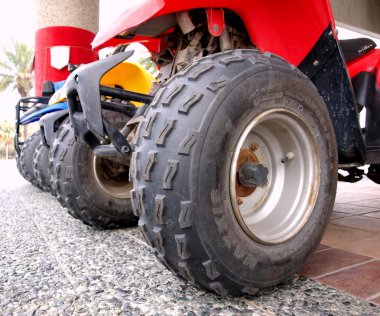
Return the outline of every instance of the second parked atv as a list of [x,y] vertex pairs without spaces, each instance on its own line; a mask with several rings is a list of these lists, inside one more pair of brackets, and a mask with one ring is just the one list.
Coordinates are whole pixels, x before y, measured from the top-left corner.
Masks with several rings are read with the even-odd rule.
[[20,142],[20,127],[29,125],[52,115],[57,116],[57,114],[64,112],[68,117],[67,102],[58,102],[53,105],[49,105],[50,97],[61,88],[64,82],[45,82],[41,97],[29,97],[20,99],[16,107],[16,122],[14,140],[14,144],[17,155],[16,158],[17,167],[21,175],[28,181],[42,190],[47,191],[51,191],[50,182],[50,175],[48,171],[48,149],[43,144],[43,138],[39,130],[35,131],[31,136]]
[[[35,97],[20,100],[17,106],[15,145],[16,149],[20,154],[17,164],[21,173],[28,181],[42,189],[55,195],[62,206],[67,208],[70,214],[90,226],[101,228],[112,228],[128,226],[136,223],[136,218],[133,213],[130,194],[132,187],[129,177],[129,159],[120,158],[121,154],[113,157],[103,157],[107,151],[94,154],[86,143],[76,138],[73,132],[68,114],[64,82],[56,83],[46,82],[42,97]],[[154,79],[143,67],[135,63],[125,62],[106,74],[101,81],[107,87],[120,87],[142,93],[149,93]],[[120,130],[124,127],[141,103],[126,103],[111,96],[103,98],[105,120]],[[19,140],[19,126],[39,121],[40,130],[31,135],[23,144]]]
[[[137,221],[132,209],[130,192],[132,185],[129,179],[129,160],[119,154],[107,156],[112,149],[113,145],[105,145],[103,151],[93,152],[88,144],[76,138],[69,118],[64,121],[57,130],[53,131],[54,121],[48,117],[41,125],[46,143],[50,148],[50,160],[49,167],[52,190],[62,206],[66,207],[71,215],[89,226],[100,228],[114,228],[123,227],[135,224]],[[118,87],[142,93],[149,93],[154,79],[146,70],[136,63],[124,62],[106,74],[101,80],[105,87],[112,88]],[[104,107],[103,113],[105,122],[114,128],[116,132],[121,131],[135,113],[139,103],[126,103],[117,98],[103,97],[101,101]],[[61,102],[65,97],[65,85],[55,98],[55,102]]]

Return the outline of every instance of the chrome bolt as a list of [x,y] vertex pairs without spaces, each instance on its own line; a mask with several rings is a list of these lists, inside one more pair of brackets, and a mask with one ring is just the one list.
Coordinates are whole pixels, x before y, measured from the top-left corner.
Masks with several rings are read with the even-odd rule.
[[121,148],[121,152],[125,154],[126,154],[131,150],[129,150],[128,146],[122,146]]
[[294,153],[292,152],[288,152],[281,160],[282,163],[285,163],[294,159],[295,157]]

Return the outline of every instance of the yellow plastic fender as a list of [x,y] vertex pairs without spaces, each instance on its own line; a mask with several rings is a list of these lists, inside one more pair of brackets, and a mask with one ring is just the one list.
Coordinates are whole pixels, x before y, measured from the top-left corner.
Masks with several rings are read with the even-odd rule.
[[[100,82],[101,85],[117,88],[122,88],[122,89],[140,93],[147,94],[150,92],[153,82],[155,82],[155,78],[144,68],[140,64],[132,62],[123,62],[116,66],[105,74],[103,76]],[[66,101],[66,85],[64,84],[60,89],[56,91],[49,101],[49,105],[51,105]],[[136,102],[131,102],[136,106],[140,106],[144,103]]]
[[[150,92],[152,85],[155,80],[155,78],[147,71],[140,64],[132,62],[123,62],[118,65],[104,74],[100,82],[101,85],[117,88],[121,88],[125,90],[146,94]],[[136,102],[131,102],[136,106],[140,106],[144,103]]]

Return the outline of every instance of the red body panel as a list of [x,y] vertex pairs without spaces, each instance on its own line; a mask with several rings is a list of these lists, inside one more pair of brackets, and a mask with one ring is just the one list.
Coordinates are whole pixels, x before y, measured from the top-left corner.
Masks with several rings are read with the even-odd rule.
[[361,72],[369,72],[376,73],[377,82],[377,86],[380,90],[380,51],[378,48],[377,50],[373,50],[359,58],[357,58],[351,62],[348,63],[347,66],[350,77],[352,78]]
[[92,62],[98,59],[97,53],[91,49],[91,42],[94,38],[95,34],[89,31],[75,27],[61,26],[53,26],[40,29],[35,33],[35,57],[34,61],[35,83],[35,89],[36,95],[41,95],[43,82],[47,80],[52,81],[58,81],[65,80],[69,74],[67,67],[60,70],[51,67],[51,63],[50,48],[56,46],[70,46],[70,55],[69,62],[73,64],[79,64]]
[[294,0],[290,1],[278,0],[233,0],[197,0],[189,1],[167,0],[144,0],[134,7],[129,9],[120,15],[110,28],[98,33],[92,44],[97,49],[110,45],[114,37],[124,31],[129,30],[152,18],[170,13],[189,10],[197,8],[223,8],[231,10],[238,14],[245,25],[252,42],[262,51],[268,51],[281,56],[291,63],[297,65],[303,60],[330,23],[335,28],[329,0]]

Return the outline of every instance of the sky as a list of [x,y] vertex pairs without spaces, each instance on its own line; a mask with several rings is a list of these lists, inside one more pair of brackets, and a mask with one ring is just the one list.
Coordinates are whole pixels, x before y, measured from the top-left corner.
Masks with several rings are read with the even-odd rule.
[[[2,14],[0,21],[0,61],[2,56],[1,52],[3,47],[9,48],[12,47],[12,40],[16,40],[27,43],[30,47],[34,45],[34,33],[36,28],[34,0],[13,0],[7,1],[6,10],[6,14]],[[99,18],[100,28],[107,26],[112,21],[117,18],[119,14],[129,6],[143,0],[99,0],[100,11]],[[15,116],[14,111],[14,107],[19,98],[17,92],[10,90],[0,93],[0,121],[7,119],[13,121]],[[339,35],[341,39],[358,37],[357,33],[347,31],[343,29],[339,29]],[[376,40],[379,47],[380,45],[380,40]]]
[[[28,45],[33,46],[34,41],[35,19],[35,12],[34,1],[20,0],[15,0],[11,1],[7,1],[6,14],[2,14],[0,21],[0,61],[3,56],[2,52],[4,48],[12,48],[12,40],[16,39],[21,42],[27,43]],[[15,117],[14,108],[20,96],[9,88],[6,92],[0,92],[0,121],[6,119],[13,121]],[[22,6],[23,10],[19,10]]]

